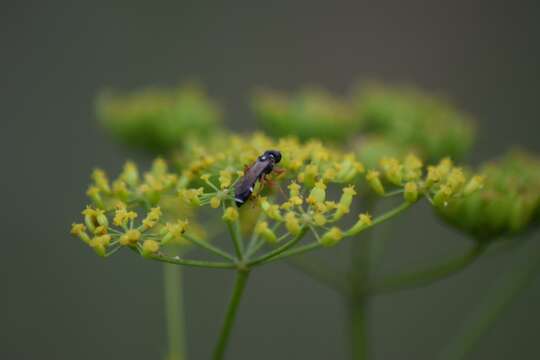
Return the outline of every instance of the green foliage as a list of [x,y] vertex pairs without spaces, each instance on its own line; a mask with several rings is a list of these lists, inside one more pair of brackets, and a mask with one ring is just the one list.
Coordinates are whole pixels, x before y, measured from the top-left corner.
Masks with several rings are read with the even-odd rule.
[[527,153],[514,151],[497,160],[485,165],[480,172],[485,178],[485,184],[482,190],[452,203],[439,211],[440,215],[450,223],[470,234],[478,240],[493,240],[503,236],[515,234],[526,230],[533,225],[538,224],[540,217],[540,160]]
[[252,104],[259,121],[265,131],[274,136],[282,136],[293,135],[303,140],[314,138],[330,141],[343,141],[354,136],[359,126],[355,121],[351,109],[347,103],[333,96],[329,93],[321,89],[308,88],[291,95],[285,93],[269,90],[262,90],[255,94]]
[[377,85],[373,85],[363,88],[358,88],[353,92],[352,103],[355,110],[356,119],[362,126],[362,130],[371,134],[377,134],[385,138],[389,142],[407,149],[413,148],[425,159],[435,161],[447,156],[456,159],[463,158],[469,151],[473,142],[473,128],[469,116],[460,112],[443,99],[431,96],[412,88],[389,87]]
[[195,136],[202,137],[214,132],[220,127],[221,114],[217,105],[211,101],[200,87],[193,85],[188,85],[170,89],[156,88],[147,88],[128,93],[104,92],[98,97],[97,106],[97,115],[104,127],[119,141],[136,148],[153,153],[166,153],[180,146],[187,137]]

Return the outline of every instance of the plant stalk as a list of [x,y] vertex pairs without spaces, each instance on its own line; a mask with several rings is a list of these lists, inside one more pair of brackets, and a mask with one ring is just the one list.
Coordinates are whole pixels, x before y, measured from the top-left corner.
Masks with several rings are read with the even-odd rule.
[[351,358],[354,360],[364,360],[369,359],[369,329],[368,318],[369,298],[366,294],[365,288],[369,283],[370,273],[372,242],[371,244],[372,236],[367,236],[361,241],[353,241],[351,249],[352,260],[351,285],[351,295],[349,301],[350,334]]
[[213,358],[215,360],[222,360],[224,356],[227,347],[231,332],[236,316],[237,311],[249,276],[249,270],[237,270],[236,277],[232,294],[228,305],[218,341],[214,349]]
[[[370,299],[367,295],[366,290],[370,282],[374,254],[373,231],[367,230],[361,238],[353,239],[351,246],[351,296],[349,297],[350,339],[351,358],[354,360],[366,360],[370,358],[369,335],[369,311]],[[393,217],[408,208],[411,204],[405,203],[376,218],[372,224],[377,224],[385,221]],[[374,210],[376,205],[373,198],[368,200],[367,209],[370,212]]]
[[168,340],[168,349],[167,360],[183,360],[187,359],[186,354],[186,349],[183,306],[182,289],[182,270],[181,266],[170,264],[163,264],[164,286],[164,294],[166,314],[166,320]]
[[351,299],[349,306],[349,314],[350,320],[349,324],[350,328],[351,356],[352,360],[363,360],[368,359],[369,346],[368,345],[368,328],[367,303],[368,299],[364,297],[364,298],[357,300]]

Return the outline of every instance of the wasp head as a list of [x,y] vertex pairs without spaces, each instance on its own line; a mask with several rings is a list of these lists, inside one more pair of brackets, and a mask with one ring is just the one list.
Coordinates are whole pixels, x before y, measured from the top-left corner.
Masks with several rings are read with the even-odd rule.
[[270,159],[274,161],[274,163],[279,163],[281,159],[281,152],[276,150],[268,150],[263,153],[263,155],[259,158],[263,161]]

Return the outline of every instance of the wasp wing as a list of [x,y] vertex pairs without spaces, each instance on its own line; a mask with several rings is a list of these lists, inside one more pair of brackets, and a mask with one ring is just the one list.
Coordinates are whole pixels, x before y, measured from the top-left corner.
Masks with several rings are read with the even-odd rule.
[[248,168],[244,176],[238,182],[235,187],[235,200],[236,204],[240,207],[250,197],[253,192],[256,181],[260,179],[260,178],[266,170],[269,165],[267,161],[257,161],[249,168]]

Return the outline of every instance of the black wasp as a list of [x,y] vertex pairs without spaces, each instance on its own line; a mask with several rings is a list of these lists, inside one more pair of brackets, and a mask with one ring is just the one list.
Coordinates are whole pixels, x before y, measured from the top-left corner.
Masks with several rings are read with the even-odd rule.
[[266,175],[270,174],[274,169],[274,165],[280,162],[281,158],[281,153],[276,150],[268,150],[258,157],[254,164],[246,169],[244,175],[235,186],[235,202],[238,207],[242,206],[249,198],[252,194],[257,181],[264,181]]

